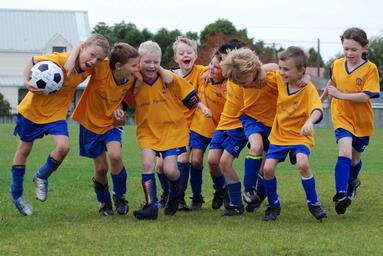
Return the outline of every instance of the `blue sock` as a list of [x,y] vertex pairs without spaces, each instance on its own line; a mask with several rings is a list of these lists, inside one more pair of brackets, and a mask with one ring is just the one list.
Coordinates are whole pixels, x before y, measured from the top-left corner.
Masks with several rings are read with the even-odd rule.
[[158,173],[157,171],[157,176],[160,182],[161,187],[163,191],[167,194],[169,193],[169,183],[167,178],[165,174],[161,173]]
[[350,172],[351,159],[350,159],[346,157],[339,156],[335,167],[335,174],[336,192],[339,193],[346,193],[347,191]]
[[216,191],[220,190],[225,188],[226,184],[225,179],[223,175],[222,175],[215,177],[216,176],[211,176],[214,184],[213,186]]
[[315,180],[313,176],[309,177],[311,178],[306,178],[302,177],[301,181],[306,194],[307,204],[309,205],[318,203],[318,200],[316,191]]
[[118,196],[121,196],[125,194],[126,192],[127,173],[125,168],[123,168],[120,172],[119,174],[112,174],[111,172],[111,175],[113,183],[113,193]]
[[49,176],[58,168],[61,163],[55,160],[49,155],[46,161],[40,168],[36,174],[37,177],[41,179],[48,179]]
[[259,173],[257,181],[257,185],[256,189],[258,196],[262,199],[264,199],[266,196],[266,192],[264,184],[264,179]]
[[198,168],[197,168],[192,165],[191,168],[191,172],[190,181],[192,192],[193,198],[197,199],[201,199],[202,197],[202,180],[203,166]]
[[189,177],[190,163],[185,163],[177,162],[177,164],[180,174],[180,188],[183,193],[186,191]]
[[95,180],[95,178],[93,178],[93,182],[94,188],[96,195],[97,201],[101,203],[111,202],[111,196],[110,196],[108,184],[102,184]]
[[17,200],[23,193],[23,181],[25,173],[25,166],[23,165],[13,165],[11,169],[12,178],[11,185],[11,193],[13,200]]
[[350,171],[350,180],[357,179],[359,175],[359,173],[362,167],[362,160],[360,160],[357,165],[353,166],[351,166]]
[[242,199],[241,186],[241,182],[239,181],[236,181],[232,182],[228,182],[228,186],[227,184],[228,190],[228,194],[230,201],[230,203],[238,207],[243,207]]
[[180,192],[182,192],[180,183],[181,179],[181,177],[180,176],[177,180],[173,181],[172,181],[169,179],[168,178],[169,182],[169,197],[176,197],[180,195]]
[[153,208],[158,209],[157,188],[156,190],[155,174],[153,173],[146,173],[148,174],[143,173],[142,176],[142,185],[145,195],[147,204],[152,206]]
[[256,186],[259,171],[262,161],[262,156],[256,156],[248,154],[245,159],[244,170],[244,187],[246,191],[246,189],[255,188]]
[[267,197],[268,199],[269,206],[280,205],[279,197],[277,193],[277,181],[276,176],[269,180],[265,179],[264,178],[263,182],[266,192]]

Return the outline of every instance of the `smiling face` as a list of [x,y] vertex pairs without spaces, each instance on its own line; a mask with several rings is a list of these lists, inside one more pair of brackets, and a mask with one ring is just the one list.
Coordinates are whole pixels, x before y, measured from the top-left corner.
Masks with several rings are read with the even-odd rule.
[[140,65],[140,70],[142,74],[144,79],[148,81],[151,81],[157,78],[158,74],[157,74],[160,67],[161,58],[161,54],[162,53],[153,51],[151,52],[146,52],[142,54],[141,55],[139,63]]
[[360,43],[352,39],[347,39],[345,38],[342,43],[344,55],[349,65],[355,66],[362,63],[364,61],[362,58],[363,53],[367,51],[367,46],[363,47]]
[[137,69],[137,66],[139,61],[138,57],[135,58],[129,58],[127,63],[123,64],[125,65],[120,65],[120,63],[118,63],[117,62],[115,72],[116,70],[116,76],[117,80],[130,79],[131,79],[134,73]]
[[181,42],[177,45],[174,57],[175,62],[180,66],[180,67],[183,72],[188,72],[192,69],[195,62],[197,58],[197,54],[193,48],[193,47],[185,43]]
[[292,85],[295,85],[297,81],[303,77],[305,70],[304,68],[298,69],[293,58],[289,58],[285,60],[279,60],[278,65],[279,63],[279,72],[284,82],[288,83]]
[[92,45],[86,46],[85,45],[81,48],[78,61],[80,69],[84,71],[88,70],[92,68],[97,64],[102,62],[105,58],[107,55],[102,48],[94,44],[90,44]]
[[217,57],[213,57],[210,63],[209,64],[208,68],[209,76],[210,78],[217,82],[223,81],[224,79],[222,72],[222,70],[219,64],[219,59],[218,61]]

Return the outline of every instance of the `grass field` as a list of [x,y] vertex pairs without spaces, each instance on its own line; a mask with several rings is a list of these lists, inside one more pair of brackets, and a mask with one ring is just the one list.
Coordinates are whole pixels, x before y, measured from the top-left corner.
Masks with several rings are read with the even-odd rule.
[[[337,149],[332,131],[328,129],[316,129],[317,144],[312,153],[310,163],[316,177],[318,194],[322,203],[329,213],[328,219],[321,223],[315,220],[308,212],[305,201],[305,197],[298,172],[288,163],[281,164],[277,169],[278,189],[282,202],[282,213],[276,222],[262,222],[265,207],[261,207],[257,212],[238,217],[226,218],[221,217],[223,210],[213,211],[210,206],[213,192],[210,178],[205,167],[203,189],[206,202],[201,212],[181,212],[172,217],[164,216],[161,211],[158,220],[143,222],[136,220],[132,215],[132,211],[140,207],[144,200],[141,184],[140,167],[140,157],[135,138],[134,127],[127,127],[124,134],[123,151],[125,165],[128,171],[128,191],[127,195],[130,205],[130,210],[127,216],[118,216],[102,217],[98,215],[98,208],[92,186],[93,161],[78,156],[78,126],[70,126],[72,148],[70,153],[58,171],[51,176],[50,180],[48,201],[42,203],[35,200],[32,176],[46,158],[53,145],[50,139],[46,138],[35,142],[34,148],[28,160],[24,186],[24,195],[34,208],[34,215],[30,217],[21,217],[11,202],[8,190],[10,181],[10,166],[18,141],[17,137],[11,136],[14,125],[0,125],[0,255],[176,255],[383,255],[383,219],[382,215],[383,203],[382,182],[383,150],[383,130],[378,130],[363,157],[364,163],[361,178],[362,184],[358,191],[357,197],[344,216],[337,216],[331,199],[334,193],[333,169],[337,155]],[[247,150],[246,149],[235,163],[237,169],[243,177],[243,157]]]

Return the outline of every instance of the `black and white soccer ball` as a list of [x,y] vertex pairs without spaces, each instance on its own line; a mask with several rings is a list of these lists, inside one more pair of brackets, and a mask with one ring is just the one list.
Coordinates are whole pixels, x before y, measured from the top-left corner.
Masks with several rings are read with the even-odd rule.
[[36,64],[32,67],[31,72],[30,83],[35,87],[40,89],[44,89],[45,94],[49,94],[58,91],[62,87],[64,80],[64,75],[62,69],[58,65],[51,61],[41,61]]

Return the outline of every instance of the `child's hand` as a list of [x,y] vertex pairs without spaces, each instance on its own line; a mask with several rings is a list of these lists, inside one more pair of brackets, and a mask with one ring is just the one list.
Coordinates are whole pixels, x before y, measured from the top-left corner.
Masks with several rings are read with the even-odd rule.
[[205,117],[210,118],[212,117],[212,113],[210,109],[205,106],[205,105],[200,102],[199,101],[198,106],[199,108],[204,115]]
[[209,75],[208,71],[206,71],[202,74],[203,86],[206,87],[208,83],[210,78]]
[[332,96],[336,98],[340,98],[342,93],[343,92],[341,92],[337,89],[338,88],[332,85],[329,85],[325,88],[327,89],[328,95]]
[[301,79],[297,81],[296,86],[300,87],[304,87],[305,86],[309,83],[311,82],[311,78],[310,75],[306,74],[305,74]]
[[300,133],[302,137],[303,136],[308,136],[312,134],[314,127],[313,122],[312,124],[311,120],[307,120],[301,129]]
[[24,84],[28,91],[37,95],[41,95],[45,94],[44,89],[40,89],[33,86],[29,81],[25,81]]
[[122,106],[119,107],[119,108],[114,111],[113,112],[114,122],[114,126],[116,127],[123,126],[125,123],[125,118],[124,120],[125,112],[122,110]]

